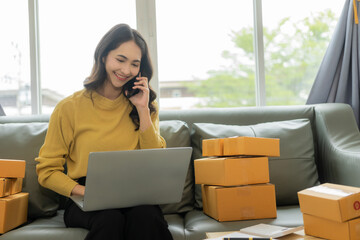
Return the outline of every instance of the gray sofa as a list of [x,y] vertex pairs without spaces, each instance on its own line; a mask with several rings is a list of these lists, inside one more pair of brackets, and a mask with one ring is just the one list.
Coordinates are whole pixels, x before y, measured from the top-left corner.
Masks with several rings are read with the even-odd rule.
[[[181,202],[161,206],[175,240],[186,239],[196,240],[205,239],[205,232],[237,230],[241,228],[259,223],[266,223],[287,226],[297,226],[303,223],[296,194],[299,190],[316,185],[323,182],[329,182],[360,187],[360,134],[351,107],[344,104],[319,104],[317,105],[261,107],[255,107],[220,109],[184,110],[160,111],[160,127],[162,136],[166,139],[168,147],[185,146],[193,146],[193,159],[201,158],[201,139],[217,137],[244,136],[273,137],[280,138],[280,157],[269,158],[270,182],[275,185],[277,205],[277,218],[224,222],[219,222],[205,215],[202,211],[201,189],[194,183],[193,164],[190,165]],[[29,222],[0,236],[0,240],[27,239],[41,240],[58,239],[84,239],[88,230],[77,228],[65,228],[63,221],[63,210],[64,198],[40,186],[37,182],[34,160],[45,137],[49,116],[25,116],[13,117],[0,117],[0,158],[13,159],[25,159],[27,163],[26,176],[24,180],[23,191],[30,193],[28,214]]]

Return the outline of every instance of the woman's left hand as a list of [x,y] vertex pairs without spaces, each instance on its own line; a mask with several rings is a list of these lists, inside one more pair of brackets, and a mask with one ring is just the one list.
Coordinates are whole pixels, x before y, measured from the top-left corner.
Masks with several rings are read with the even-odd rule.
[[133,89],[138,89],[141,91],[137,94],[136,94],[129,98],[129,99],[134,106],[139,110],[143,108],[148,108],[149,100],[149,92],[150,92],[148,83],[148,79],[147,77],[143,77],[140,75],[135,79],[138,80],[134,82],[134,86]]

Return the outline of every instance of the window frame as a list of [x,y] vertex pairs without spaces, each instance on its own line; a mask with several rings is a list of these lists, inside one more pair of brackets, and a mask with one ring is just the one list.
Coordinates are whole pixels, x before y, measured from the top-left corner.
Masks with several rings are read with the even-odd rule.
[[38,18],[39,14],[38,9],[38,0],[28,0],[29,20],[29,35],[30,47],[30,81],[31,103],[31,110],[32,114],[41,114],[41,105],[42,107],[41,98],[41,88],[40,65],[40,50],[39,31]]

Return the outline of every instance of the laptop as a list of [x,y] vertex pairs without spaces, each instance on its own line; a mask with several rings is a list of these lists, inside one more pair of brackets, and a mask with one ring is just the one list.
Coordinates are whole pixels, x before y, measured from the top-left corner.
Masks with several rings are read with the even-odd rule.
[[72,196],[71,199],[84,211],[89,211],[131,207],[141,205],[155,205],[181,202],[183,190],[192,152],[192,147],[178,147],[176,148],[146,149],[123,151],[93,152],[89,154],[85,191],[85,196]]

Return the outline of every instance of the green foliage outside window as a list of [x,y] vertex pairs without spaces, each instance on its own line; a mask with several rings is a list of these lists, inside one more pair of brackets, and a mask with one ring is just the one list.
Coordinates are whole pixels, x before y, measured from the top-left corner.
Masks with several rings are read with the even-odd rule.
[[[334,13],[330,10],[311,15],[298,22],[292,22],[290,17],[285,18],[280,21],[277,27],[273,29],[263,28],[264,46],[266,101],[266,105],[288,105],[305,104],[306,100],[331,37],[331,33],[336,25],[336,18]],[[230,36],[236,47],[236,52],[223,51],[222,57],[231,62],[231,65],[223,69],[208,71],[209,79],[185,84],[195,96],[202,99],[201,103],[196,107],[222,107],[255,106],[255,62],[253,40],[253,28],[249,27],[232,32]]]

